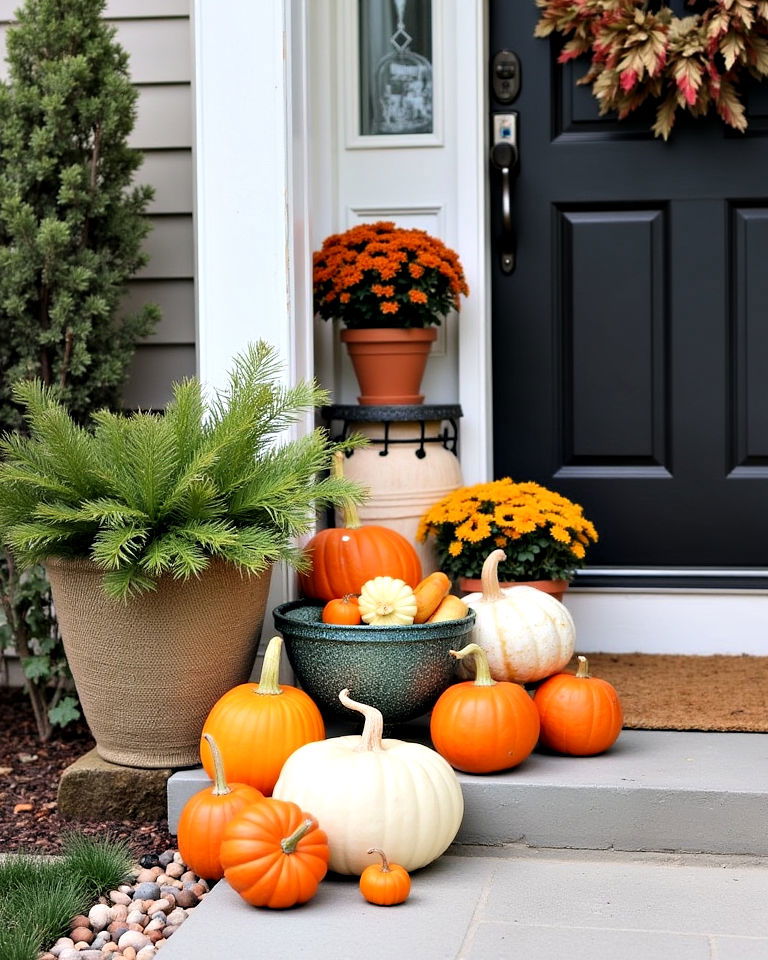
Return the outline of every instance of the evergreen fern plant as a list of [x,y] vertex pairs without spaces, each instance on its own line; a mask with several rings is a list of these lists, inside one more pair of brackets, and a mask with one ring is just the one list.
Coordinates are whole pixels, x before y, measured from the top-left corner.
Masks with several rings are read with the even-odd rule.
[[16,384],[13,397],[24,408],[28,434],[10,433],[0,443],[0,537],[23,567],[40,563],[50,557],[89,558],[104,570],[104,587],[111,596],[124,599],[155,587],[162,574],[183,578],[200,575],[215,557],[257,574],[281,559],[301,569],[305,562],[295,538],[309,530],[317,507],[361,499],[361,489],[346,479],[323,476],[337,447],[320,428],[293,442],[278,443],[286,427],[329,398],[314,383],[302,382],[293,387],[282,386],[275,349],[261,341],[237,358],[226,389],[206,403],[199,380],[190,379],[174,385],[174,396],[164,413],[115,414],[104,409],[94,414],[91,431],[76,423],[50,387],[33,380]]

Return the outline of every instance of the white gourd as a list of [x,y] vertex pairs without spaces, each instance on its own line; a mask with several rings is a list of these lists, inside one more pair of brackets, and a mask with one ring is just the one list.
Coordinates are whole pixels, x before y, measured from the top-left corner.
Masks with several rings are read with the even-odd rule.
[[307,744],[296,750],[285,763],[273,793],[273,797],[294,802],[313,815],[326,833],[330,850],[330,868],[338,873],[358,875],[371,863],[367,851],[372,847],[386,848],[387,856],[410,871],[425,866],[441,855],[454,839],[461,823],[464,808],[462,791],[453,769],[437,752],[423,745],[394,739],[382,739],[383,719],[379,709],[352,701],[346,689],[338,695],[344,705],[363,714],[366,719],[362,735],[343,736]]
[[573,656],[575,641],[575,627],[570,613],[562,603],[544,592],[525,585],[500,589],[497,570],[499,562],[505,558],[504,550],[495,550],[485,559],[482,572],[482,592],[463,596],[464,603],[475,610],[476,616],[472,639],[486,651],[493,679],[497,681],[532,682],[549,676],[561,670]]
[[363,584],[359,598],[360,615],[364,622],[370,625],[409,625],[413,623],[417,610],[417,601],[413,589],[401,579],[384,576],[378,576]]

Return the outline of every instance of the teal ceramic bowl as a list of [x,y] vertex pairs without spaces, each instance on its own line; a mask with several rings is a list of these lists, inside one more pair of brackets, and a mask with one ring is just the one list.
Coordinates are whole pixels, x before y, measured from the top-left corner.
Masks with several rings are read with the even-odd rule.
[[416,718],[428,712],[445,689],[456,681],[455,662],[448,651],[458,649],[470,642],[475,616],[474,610],[461,620],[403,626],[333,625],[321,622],[322,603],[300,600],[279,605],[273,612],[275,624],[282,636],[289,661],[302,687],[318,705],[324,714],[350,719],[350,711],[341,705],[337,696],[342,689],[349,688],[352,699],[378,707],[387,723],[397,723]]

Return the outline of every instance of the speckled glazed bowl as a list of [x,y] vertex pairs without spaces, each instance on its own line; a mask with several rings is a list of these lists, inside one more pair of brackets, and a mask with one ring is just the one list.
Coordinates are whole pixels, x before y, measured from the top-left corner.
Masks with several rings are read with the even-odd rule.
[[409,625],[400,627],[358,625],[350,626],[325,624],[321,622],[322,603],[300,600],[279,605],[273,612],[276,627],[282,633],[288,658],[299,682],[324,713],[349,719],[351,713],[339,703],[338,694],[343,688],[349,688],[352,699],[378,707],[387,723],[404,722],[428,712],[445,689],[457,679],[450,650],[460,648],[470,642],[475,616],[474,611],[461,620]]

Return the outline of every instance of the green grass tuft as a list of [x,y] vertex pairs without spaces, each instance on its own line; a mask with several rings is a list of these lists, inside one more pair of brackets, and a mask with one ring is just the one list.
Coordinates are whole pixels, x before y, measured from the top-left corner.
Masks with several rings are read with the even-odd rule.
[[75,832],[66,835],[64,839],[64,858],[70,872],[81,879],[89,892],[97,896],[105,890],[115,889],[127,880],[130,873],[133,860],[128,842],[107,836],[102,838],[91,838]]

